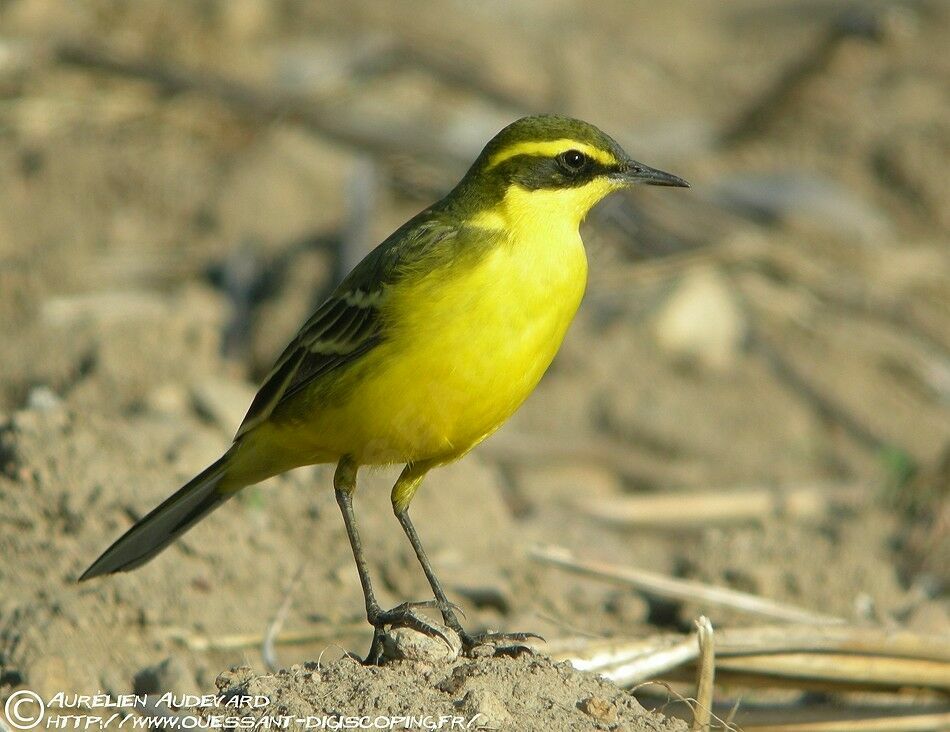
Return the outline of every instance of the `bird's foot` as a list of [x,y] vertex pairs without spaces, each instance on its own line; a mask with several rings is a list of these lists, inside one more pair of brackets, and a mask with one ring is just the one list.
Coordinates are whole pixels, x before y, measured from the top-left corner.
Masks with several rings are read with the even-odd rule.
[[468,656],[492,655],[497,656],[516,656],[533,653],[533,649],[524,643],[532,639],[545,640],[540,635],[530,632],[515,632],[511,633],[497,632],[486,632],[475,634],[468,633],[461,625],[455,613],[460,613],[464,618],[464,612],[455,604],[445,600],[444,602],[436,601],[435,606],[441,613],[446,626],[454,630],[459,637],[464,654]]
[[405,602],[389,610],[384,611],[378,608],[370,612],[368,619],[374,629],[374,634],[370,650],[364,662],[367,665],[378,665],[383,659],[384,640],[387,628],[400,627],[409,628],[429,637],[438,638],[444,642],[448,648],[452,648],[452,641],[448,634],[448,629],[434,622],[419,612],[417,608],[434,608],[439,606],[434,600],[417,602]]
[[535,650],[525,643],[533,638],[543,642],[544,638],[536,633],[528,632],[488,632],[472,634],[463,631],[459,634],[465,654],[469,656],[482,656],[486,655],[515,657],[525,654],[531,655]]

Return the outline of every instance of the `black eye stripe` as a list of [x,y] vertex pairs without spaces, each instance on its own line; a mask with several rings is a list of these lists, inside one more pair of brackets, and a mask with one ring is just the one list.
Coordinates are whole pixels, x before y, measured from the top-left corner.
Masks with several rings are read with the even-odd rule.
[[575,173],[581,171],[589,162],[590,158],[579,150],[574,149],[570,149],[558,155],[556,159],[561,167],[570,172]]
[[[617,166],[606,164],[579,150],[570,148],[555,155],[538,153],[521,153],[503,161],[489,171],[502,192],[511,182],[529,190],[571,188],[585,185],[596,177],[609,175],[617,171]],[[564,159],[565,154],[572,151],[577,152],[584,157],[581,167],[576,169],[569,167]]]

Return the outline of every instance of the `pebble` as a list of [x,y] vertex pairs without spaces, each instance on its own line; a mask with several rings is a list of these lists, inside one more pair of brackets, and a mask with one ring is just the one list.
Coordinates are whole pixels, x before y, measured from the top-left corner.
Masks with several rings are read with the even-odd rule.
[[746,320],[732,291],[730,282],[715,268],[701,267],[686,274],[654,319],[653,330],[657,343],[673,357],[690,359],[713,371],[725,371],[731,368],[738,358],[747,330]]
[[62,403],[61,399],[48,386],[42,385],[30,390],[27,399],[27,408],[30,410],[46,412],[54,410],[60,407]]
[[508,710],[495,694],[485,689],[471,689],[457,704],[458,709],[466,715],[469,720],[474,720],[478,729],[503,729],[514,721]]
[[578,708],[586,714],[596,720],[608,724],[615,724],[618,718],[618,713],[616,705],[607,699],[597,696],[592,695],[578,702]]
[[169,416],[180,416],[186,413],[190,405],[189,393],[182,385],[172,382],[164,382],[150,390],[144,400],[148,410],[154,413]]
[[384,637],[383,650],[384,657],[389,660],[400,660],[427,663],[443,663],[453,661],[459,657],[462,649],[461,642],[458,636],[452,629],[444,628],[449,641],[448,645],[442,638],[428,636],[411,629],[401,627],[390,630]]

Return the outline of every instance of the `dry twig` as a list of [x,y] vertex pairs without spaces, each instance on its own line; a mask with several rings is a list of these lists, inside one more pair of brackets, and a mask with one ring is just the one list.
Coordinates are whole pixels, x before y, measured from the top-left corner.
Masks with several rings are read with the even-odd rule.
[[274,674],[279,668],[275,647],[276,638],[282,630],[291,606],[293,595],[300,583],[303,571],[302,565],[296,572],[285,592],[285,597],[271,621],[268,625],[263,638],[261,652],[265,665]]
[[706,616],[701,616],[696,622],[699,657],[696,703],[694,710],[694,719],[692,729],[702,732],[709,732],[713,705],[713,688],[715,673],[715,655],[712,624]]
[[[902,630],[824,624],[767,626],[719,630],[716,634],[716,674],[722,680],[757,686],[878,690],[911,687],[950,691],[950,638],[924,635]],[[550,641],[545,648],[555,659],[568,660],[578,668],[599,673],[622,685],[631,685],[651,678],[657,673],[674,675],[673,670],[696,661],[699,656],[698,648],[692,636],[666,634],[638,640],[593,640],[576,638]]]
[[630,527],[649,526],[679,527],[684,526],[707,526],[714,523],[733,523],[758,520],[778,516],[800,519],[826,515],[836,507],[859,505],[867,496],[867,491],[858,486],[839,486],[831,487],[807,486],[783,490],[763,488],[664,493],[603,498],[576,502],[576,510],[599,520]]
[[828,712],[830,719],[814,719],[814,714],[807,714],[807,721],[793,721],[796,716],[793,710],[786,709],[773,714],[774,722],[753,723],[745,722],[742,728],[744,732],[931,732],[950,728],[950,710],[941,710],[920,712],[916,710],[890,713],[882,712],[873,713],[866,710],[849,714],[847,710],[836,709]]
[[578,560],[567,548],[536,546],[528,553],[533,559],[589,576],[616,582],[630,586],[647,595],[668,599],[693,602],[732,609],[773,619],[801,623],[823,624],[844,623],[842,618],[816,613],[747,593],[694,581],[679,579],[639,569],[590,560]]

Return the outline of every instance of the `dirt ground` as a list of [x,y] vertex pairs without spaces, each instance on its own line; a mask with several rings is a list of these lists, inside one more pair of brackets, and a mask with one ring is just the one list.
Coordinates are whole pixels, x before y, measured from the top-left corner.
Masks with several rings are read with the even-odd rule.
[[[634,731],[685,730],[684,724],[667,721],[659,714],[646,711],[631,695],[595,675],[578,673],[566,662],[556,664],[542,657],[482,658],[429,667],[415,662],[398,662],[381,668],[364,666],[353,660],[341,660],[325,668],[313,663],[291,668],[271,676],[255,677],[244,667],[218,677],[217,686],[225,699],[256,697],[268,699],[282,711],[297,718],[317,717],[329,710],[346,709],[348,714],[371,717],[413,715],[421,708],[433,716],[474,722],[478,729],[527,729],[568,731],[579,729],[622,729]],[[228,708],[225,703],[209,709],[208,715]],[[366,694],[367,689],[380,690],[373,695]],[[250,716],[260,719],[260,710]]]
[[[751,622],[747,615],[689,602],[661,601],[533,561],[530,547],[555,543],[586,557],[725,586],[852,621],[950,634],[950,182],[949,5],[938,0],[849,7],[838,2],[539,2],[464,4],[351,2],[8,0],[0,3],[0,679],[0,700],[16,690],[203,693],[254,688],[298,713],[482,713],[503,729],[682,729],[681,723],[644,710],[628,691],[538,656],[362,668],[343,656],[369,647],[360,588],[325,466],[301,469],[245,491],[143,569],[78,586],[76,577],[122,531],[225,449],[268,365],[341,274],[399,224],[448,189],[495,130],[527,112],[556,111],[593,121],[644,162],[688,178],[691,190],[637,190],[603,203],[583,226],[592,270],[586,300],[550,373],[509,424],[469,456],[432,474],[413,503],[413,517],[437,570],[472,627],[535,631],[546,637],[635,637],[690,628],[701,612],[722,628]],[[393,469],[367,474],[356,501],[373,572],[386,603],[427,598],[428,586],[388,505]],[[810,512],[689,519],[693,499],[741,489],[783,496],[806,488],[829,500]],[[682,495],[680,515],[606,521],[611,500]],[[264,632],[288,601],[277,665],[290,670],[268,675],[261,653]],[[744,691],[718,689],[725,705]]]

